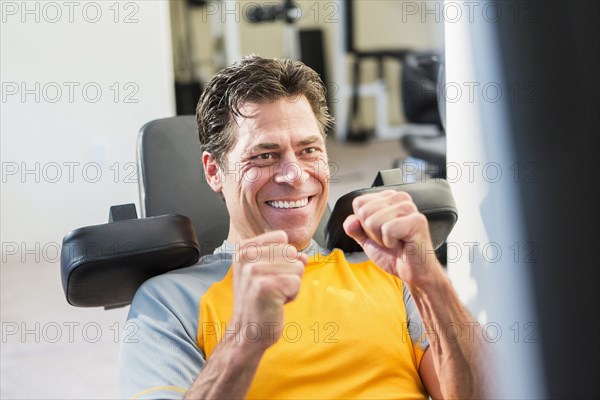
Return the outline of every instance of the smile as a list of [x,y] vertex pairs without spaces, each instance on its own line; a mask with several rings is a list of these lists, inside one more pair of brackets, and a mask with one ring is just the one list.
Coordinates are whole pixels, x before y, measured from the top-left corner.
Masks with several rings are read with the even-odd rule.
[[280,209],[289,209],[305,207],[308,203],[309,201],[309,197],[308,197],[295,201],[267,201],[266,203],[272,207]]

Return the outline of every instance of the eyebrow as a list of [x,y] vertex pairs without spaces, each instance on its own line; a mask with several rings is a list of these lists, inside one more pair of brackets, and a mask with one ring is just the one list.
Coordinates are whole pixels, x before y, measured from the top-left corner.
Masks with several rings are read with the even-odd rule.
[[315,143],[321,139],[321,136],[316,135],[312,135],[298,142],[297,141],[296,147],[300,147]]
[[259,144],[254,146],[250,149],[249,153],[253,153],[259,150],[272,150],[279,149],[280,145],[276,143],[261,143]]
[[[280,149],[280,145],[276,143],[265,143],[261,143],[252,147],[248,153],[253,153],[259,150],[275,150]],[[317,135],[312,135],[296,143],[295,147],[301,147],[312,144],[320,140],[321,137]]]

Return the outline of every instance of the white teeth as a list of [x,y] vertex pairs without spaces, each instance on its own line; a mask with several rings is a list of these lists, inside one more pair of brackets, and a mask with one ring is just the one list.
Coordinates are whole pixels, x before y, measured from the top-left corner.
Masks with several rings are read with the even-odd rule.
[[298,208],[306,206],[308,203],[308,198],[306,198],[296,201],[269,201],[268,204],[276,208],[283,208],[287,209],[292,208]]

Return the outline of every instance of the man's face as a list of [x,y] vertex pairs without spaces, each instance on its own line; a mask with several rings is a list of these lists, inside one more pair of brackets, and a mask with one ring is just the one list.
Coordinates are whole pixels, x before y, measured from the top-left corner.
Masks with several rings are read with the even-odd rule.
[[324,141],[316,118],[307,99],[303,97],[296,99],[281,99],[272,103],[262,104],[249,103],[240,108],[241,113],[252,117],[236,117],[238,142],[227,156],[227,170],[220,169],[217,179],[211,179],[206,173],[213,190],[222,191],[231,219],[228,240],[234,242],[254,237],[267,231],[286,230],[290,243],[300,249],[308,246],[327,204],[329,171]]

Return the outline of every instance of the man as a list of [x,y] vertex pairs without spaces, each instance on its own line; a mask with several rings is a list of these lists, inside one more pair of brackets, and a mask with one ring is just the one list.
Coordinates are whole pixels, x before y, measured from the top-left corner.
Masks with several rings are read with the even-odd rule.
[[[338,250],[321,249],[312,239],[327,204],[329,178],[324,137],[331,120],[326,107],[324,86],[316,73],[300,63],[249,56],[217,74],[208,85],[199,102],[197,115],[205,176],[212,189],[222,195],[230,215],[228,239],[212,256],[204,257],[197,265],[148,280],[137,292],[128,319],[137,328],[134,343],[124,343],[120,363],[121,396],[139,398],[347,398],[481,398],[484,394],[484,354],[476,325],[460,303],[434,255],[427,222],[406,193],[387,191],[361,196],[353,202],[354,213],[344,223],[344,230],[362,246],[364,253],[347,255]],[[438,328],[451,325],[471,328],[469,334],[448,335],[448,330]]]

